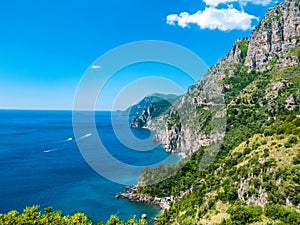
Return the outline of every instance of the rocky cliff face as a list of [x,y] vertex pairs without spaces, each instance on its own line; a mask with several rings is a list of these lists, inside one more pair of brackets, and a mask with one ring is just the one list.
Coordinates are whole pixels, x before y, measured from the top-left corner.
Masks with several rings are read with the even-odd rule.
[[[300,37],[300,25],[299,0],[287,0],[270,9],[260,24],[254,31],[250,38],[242,38],[237,40],[228,54],[222,58],[204,74],[203,78],[193,86],[189,88],[187,93],[182,96],[174,103],[169,111],[153,119],[148,114],[152,112],[149,108],[144,111],[148,113],[147,119],[143,118],[143,125],[151,129],[156,130],[155,140],[161,142],[165,149],[170,152],[194,152],[202,146],[208,146],[213,142],[220,139],[224,136],[226,120],[224,92],[231,87],[227,80],[241,74],[245,74],[245,76],[250,76],[250,71],[263,71],[272,69],[274,66],[279,67],[294,66],[299,64],[299,49],[295,52],[295,48],[299,47]],[[292,95],[288,102],[292,102]]]
[[299,0],[287,0],[272,8],[268,11],[258,27],[254,30],[252,35],[249,40],[249,45],[245,65],[248,66],[250,70],[257,70],[264,71],[270,68],[273,64],[283,67],[289,65],[295,66],[299,64],[299,57],[284,56],[288,51],[298,45],[300,41],[300,17]]
[[[168,152],[194,152],[201,146],[208,146],[212,142],[222,138],[224,135],[224,127],[218,123],[224,119],[225,119],[224,106],[223,84],[219,83],[219,78],[224,76],[224,73],[219,71],[219,64],[222,65],[226,63],[226,60],[223,60],[205,74],[202,80],[201,80],[195,85],[189,88],[187,93],[182,96],[175,102],[173,104],[169,112],[158,117],[147,121],[147,127],[156,131],[155,140],[161,143]],[[208,130],[202,130],[201,127],[206,127],[207,123],[211,123],[211,127],[215,128]],[[237,48],[235,52],[240,52]]]
[[130,126],[134,128],[140,128],[145,127],[147,126],[147,122],[153,119],[162,114],[167,113],[172,104],[176,99],[179,96],[173,95],[153,94],[155,95],[145,97],[145,98],[135,105],[131,106],[128,110],[131,112],[129,113],[130,119]]

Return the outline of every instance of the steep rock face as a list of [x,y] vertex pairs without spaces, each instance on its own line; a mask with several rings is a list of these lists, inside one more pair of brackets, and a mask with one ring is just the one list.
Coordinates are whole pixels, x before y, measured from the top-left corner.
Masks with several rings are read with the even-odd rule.
[[167,111],[178,96],[172,94],[166,95],[157,93],[150,96],[147,96],[141,100],[141,101],[127,109],[127,113],[129,110],[130,122],[130,126],[136,128],[141,128],[146,126],[148,120],[150,120]]
[[225,118],[226,114],[221,110],[224,105],[223,85],[218,81],[227,75],[225,75],[223,67],[231,69],[231,64],[238,63],[241,59],[242,52],[236,43],[230,53],[222,59],[213,67],[204,74],[203,78],[194,85],[189,88],[187,93],[180,97],[177,101],[173,103],[172,107],[169,113],[160,116],[154,119],[146,121],[147,127],[156,131],[155,140],[161,143],[168,152],[193,152],[197,150],[202,146],[207,146],[211,144],[211,142],[221,139],[224,135],[224,130],[222,126],[216,126],[217,129],[207,130],[200,130],[208,123],[212,123],[213,118]]
[[[250,38],[242,38],[237,40],[227,55],[222,58],[204,74],[202,79],[188,89],[187,93],[180,97],[172,106],[170,111],[155,118],[146,119],[143,124],[147,127],[156,131],[155,140],[162,143],[167,152],[193,152],[197,150],[202,146],[208,146],[213,142],[220,139],[224,136],[224,127],[220,124],[216,123],[217,118],[225,124],[226,111],[221,108],[225,106],[224,91],[231,88],[231,84],[227,83],[228,79],[233,78],[238,75],[250,76],[250,70],[263,71],[271,69],[275,66],[279,67],[294,66],[299,64],[299,54],[298,50],[291,54],[291,50],[299,46],[300,40],[300,25],[299,1],[291,0],[287,0],[270,9],[260,24],[254,31]],[[293,101],[292,96],[286,101],[287,108],[291,108]],[[211,130],[206,129],[210,124]],[[229,104],[236,104],[234,101]],[[150,112],[150,110],[145,110],[145,112]]]
[[[182,96],[174,102],[169,113],[164,114],[154,119],[149,116],[149,112],[153,111],[149,108],[144,110],[147,115],[148,120],[144,120],[143,125],[156,131],[155,140],[161,143],[167,152],[184,152],[183,156],[197,150],[202,146],[208,146],[213,142],[224,138],[225,129],[224,127],[226,114],[224,108],[225,104],[223,90],[226,85],[221,82],[224,78],[234,76],[237,65],[243,64],[246,58],[249,42],[247,37],[236,40],[232,48],[228,54],[222,58],[203,75],[202,79],[188,89],[187,93]],[[202,130],[201,128],[206,126],[209,122],[214,129],[208,130]],[[222,125],[216,124],[224,122]]]
[[150,103],[156,102],[161,100],[161,99],[155,96],[148,96],[144,98],[141,101],[127,109],[128,112],[129,110],[129,116],[134,118],[140,116],[143,112],[144,109],[149,107],[152,104]]
[[279,67],[288,66],[294,66],[299,64],[299,57],[288,57],[283,55],[289,50],[299,44],[300,40],[300,17],[299,0],[287,0],[272,8],[268,11],[258,27],[254,30],[252,35],[249,40],[249,44],[245,65],[249,67],[249,70],[255,70],[264,71],[270,68],[275,62]]

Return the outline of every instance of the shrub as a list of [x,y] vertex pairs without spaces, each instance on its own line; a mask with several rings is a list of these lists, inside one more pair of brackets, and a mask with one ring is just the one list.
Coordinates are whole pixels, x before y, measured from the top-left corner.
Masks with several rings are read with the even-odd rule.
[[251,151],[252,150],[248,147],[246,147],[243,151],[243,155],[246,155],[250,153]]
[[246,206],[244,205],[238,204],[229,208],[228,212],[230,215],[231,220],[232,224],[240,225],[245,224],[247,224],[259,221],[261,220],[262,210],[263,209],[259,206],[250,205]]
[[292,163],[295,165],[300,164],[300,153],[297,154],[299,155],[296,155],[293,159]]
[[265,149],[264,150],[264,158],[267,158],[269,155],[269,149],[267,148]]
[[274,220],[281,220],[281,221],[291,225],[296,225],[300,224],[300,213],[299,213],[293,209],[285,206],[283,206],[276,204],[275,204],[270,203],[266,205],[265,210],[265,215],[270,218]]

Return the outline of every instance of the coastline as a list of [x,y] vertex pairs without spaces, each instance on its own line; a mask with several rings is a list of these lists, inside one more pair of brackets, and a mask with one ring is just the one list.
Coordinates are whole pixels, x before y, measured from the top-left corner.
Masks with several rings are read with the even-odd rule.
[[160,210],[160,211],[159,215],[163,213],[164,211],[165,210],[170,208],[170,203],[174,201],[174,196],[168,197],[159,198],[144,194],[141,194],[137,193],[138,187],[139,187],[137,184],[136,186],[130,187],[131,186],[126,186],[126,191],[124,192],[120,192],[116,194],[115,193],[115,198],[118,199],[124,198],[127,199],[132,202],[144,203],[145,204],[158,207]]
[[[164,211],[169,209],[171,203],[175,202],[175,200],[179,200],[185,195],[189,193],[193,192],[194,187],[193,185],[189,188],[184,191],[181,191],[179,195],[175,197],[173,196],[160,198],[144,194],[141,194],[137,193],[139,186],[140,185],[136,185],[132,187],[126,185],[126,191],[115,194],[115,198],[118,199],[123,198],[127,199],[132,202],[144,203],[145,204],[155,206],[159,208],[161,212],[156,216],[158,216],[164,213]],[[202,178],[199,182],[199,184],[203,183],[206,181]],[[157,220],[155,216],[154,221]]]

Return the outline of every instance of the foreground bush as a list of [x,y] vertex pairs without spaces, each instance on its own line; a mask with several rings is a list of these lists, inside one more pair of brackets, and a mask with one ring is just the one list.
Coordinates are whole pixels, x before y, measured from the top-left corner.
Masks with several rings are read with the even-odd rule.
[[[38,206],[33,206],[31,207],[26,207],[21,214],[15,210],[10,211],[6,214],[0,214],[0,224],[3,225],[50,225],[92,225],[93,223],[91,218],[84,215],[84,213],[76,212],[70,215],[63,216],[61,211],[53,211],[51,207],[45,208],[43,213],[41,213]],[[121,219],[114,215],[112,215],[109,220],[105,223],[100,221],[95,223],[95,225],[144,225],[147,223],[143,220],[136,220],[135,218],[131,218],[126,221],[121,220]]]

